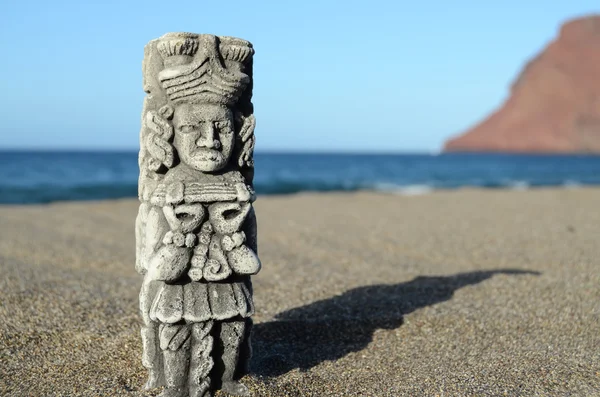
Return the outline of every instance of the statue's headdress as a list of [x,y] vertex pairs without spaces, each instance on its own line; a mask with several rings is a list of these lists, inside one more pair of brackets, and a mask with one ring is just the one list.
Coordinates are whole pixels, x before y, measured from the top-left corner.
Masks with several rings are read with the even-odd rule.
[[166,67],[158,75],[158,79],[169,100],[175,104],[182,102],[195,103],[215,103],[231,106],[239,99],[250,81],[250,77],[243,72],[243,65],[249,61],[254,53],[253,49],[250,43],[240,39],[225,37],[218,38],[212,35],[197,35],[186,33],[171,33],[161,37],[156,46],[163,59]]

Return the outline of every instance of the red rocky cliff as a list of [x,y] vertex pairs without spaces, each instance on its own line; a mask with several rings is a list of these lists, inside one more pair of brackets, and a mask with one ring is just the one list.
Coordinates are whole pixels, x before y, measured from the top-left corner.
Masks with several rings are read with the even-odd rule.
[[558,38],[549,45],[546,49],[527,64],[511,88],[511,95],[501,108],[467,132],[446,142],[444,150],[449,151],[539,152],[560,153],[589,152],[600,153],[600,15],[571,20],[563,25]]

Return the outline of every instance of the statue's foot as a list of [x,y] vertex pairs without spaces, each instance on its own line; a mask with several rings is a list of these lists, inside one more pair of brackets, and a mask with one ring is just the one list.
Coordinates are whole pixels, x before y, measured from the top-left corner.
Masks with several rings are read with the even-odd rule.
[[189,390],[189,397],[211,397],[212,395],[211,391],[209,389],[211,384],[206,382],[200,385],[190,385]]
[[151,372],[144,386],[144,390],[148,390],[159,387],[160,386],[159,384],[158,377],[152,372]]
[[161,397],[187,397],[188,393],[186,388],[174,387],[168,387],[164,389],[164,391],[158,396]]
[[221,387],[222,390],[227,393],[234,396],[244,397],[248,397],[251,395],[249,389],[245,385],[240,382],[236,381],[224,381]]

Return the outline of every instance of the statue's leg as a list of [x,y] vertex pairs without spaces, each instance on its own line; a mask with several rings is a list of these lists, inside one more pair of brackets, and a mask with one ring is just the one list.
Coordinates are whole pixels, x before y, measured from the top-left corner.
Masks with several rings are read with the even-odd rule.
[[165,390],[160,397],[182,397],[187,395],[188,389],[188,371],[190,366],[191,326],[186,324],[161,324],[159,328],[160,347],[163,352]]
[[249,367],[252,356],[251,335],[253,324],[253,319],[249,317],[245,319],[245,323],[244,336],[241,343],[240,348],[240,353],[236,372],[235,377],[239,379],[243,376],[249,373],[250,368]]
[[212,321],[191,324],[192,336],[191,357],[189,379],[189,397],[210,397],[211,381],[210,374],[214,364],[211,354],[213,350],[213,339],[211,332],[213,325]]
[[148,369],[149,374],[148,379],[145,385],[145,389],[150,389],[158,387],[162,385],[161,378],[162,358],[160,354],[157,354],[158,348],[157,340],[158,324],[150,321],[149,320],[148,324],[144,324],[141,329],[142,342],[143,346],[142,364]]
[[240,360],[246,361],[246,354],[244,341],[246,336],[246,319],[237,318],[233,320],[223,321],[221,324],[220,336],[222,369],[221,382],[221,389],[232,395],[239,396],[250,396],[248,388],[238,381],[238,371]]
[[149,375],[144,388],[149,389],[159,387],[164,385],[163,367],[163,359],[159,345],[159,323],[151,320],[149,316],[150,305],[156,291],[157,286],[156,283],[150,283],[144,282],[140,294],[140,310],[143,323],[141,330],[143,348],[142,363],[148,370]]

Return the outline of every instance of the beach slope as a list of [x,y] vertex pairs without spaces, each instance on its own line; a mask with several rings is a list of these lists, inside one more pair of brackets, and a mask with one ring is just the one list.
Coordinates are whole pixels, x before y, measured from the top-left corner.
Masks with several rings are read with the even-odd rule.
[[[600,188],[574,188],[519,191],[465,189],[418,196],[366,193],[324,194],[260,197],[256,203],[259,232],[259,252],[264,268],[254,279],[256,312],[253,339],[252,373],[245,380],[256,396],[430,396],[487,395],[600,396]],[[134,221],[139,203],[133,200],[0,207],[0,396],[152,396],[159,391],[141,391],[147,373],[142,365],[137,298],[142,278],[134,272]]]

